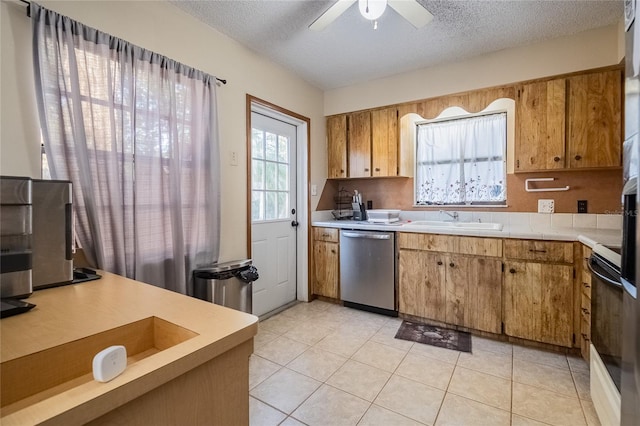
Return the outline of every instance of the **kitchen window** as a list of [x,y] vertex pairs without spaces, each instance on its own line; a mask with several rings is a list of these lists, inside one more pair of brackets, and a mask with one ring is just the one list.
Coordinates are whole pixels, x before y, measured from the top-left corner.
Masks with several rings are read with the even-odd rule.
[[507,132],[507,114],[502,112],[468,117],[417,123],[415,186],[415,205],[506,205],[506,154]]

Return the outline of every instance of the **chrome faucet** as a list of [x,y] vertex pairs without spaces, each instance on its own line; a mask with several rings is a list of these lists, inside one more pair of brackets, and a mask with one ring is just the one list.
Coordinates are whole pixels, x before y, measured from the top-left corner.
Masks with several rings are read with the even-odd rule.
[[452,213],[448,212],[449,211],[440,210],[439,213],[443,213],[451,217],[454,221],[458,221],[459,217],[458,212],[453,211],[455,212]]

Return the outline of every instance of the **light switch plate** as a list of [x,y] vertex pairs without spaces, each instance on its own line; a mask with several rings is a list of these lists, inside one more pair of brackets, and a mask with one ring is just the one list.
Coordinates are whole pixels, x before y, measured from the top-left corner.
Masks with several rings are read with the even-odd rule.
[[550,199],[539,199],[538,202],[538,213],[554,213],[554,200]]

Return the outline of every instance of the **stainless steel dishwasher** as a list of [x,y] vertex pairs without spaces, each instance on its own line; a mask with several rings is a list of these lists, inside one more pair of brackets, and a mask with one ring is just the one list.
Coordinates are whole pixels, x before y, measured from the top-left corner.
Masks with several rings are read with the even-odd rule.
[[340,294],[345,306],[361,309],[393,316],[397,316],[396,299],[397,276],[396,269],[395,232],[386,232],[351,230],[340,230]]

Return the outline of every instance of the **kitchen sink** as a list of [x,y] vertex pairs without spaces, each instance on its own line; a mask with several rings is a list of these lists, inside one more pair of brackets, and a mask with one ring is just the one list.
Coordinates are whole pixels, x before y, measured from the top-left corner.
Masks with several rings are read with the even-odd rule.
[[426,220],[422,221],[414,221],[404,224],[403,227],[411,228],[428,229],[430,228],[435,229],[458,229],[481,230],[492,230],[499,231],[503,229],[503,225],[499,223],[464,222],[444,221],[433,221]]

